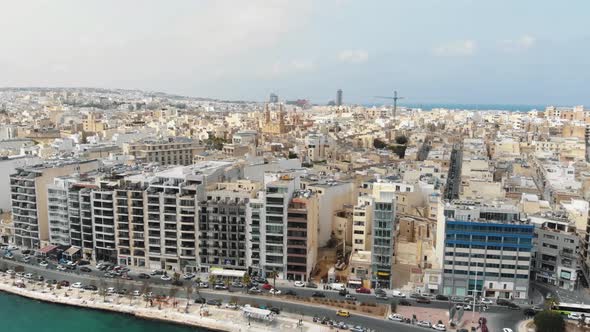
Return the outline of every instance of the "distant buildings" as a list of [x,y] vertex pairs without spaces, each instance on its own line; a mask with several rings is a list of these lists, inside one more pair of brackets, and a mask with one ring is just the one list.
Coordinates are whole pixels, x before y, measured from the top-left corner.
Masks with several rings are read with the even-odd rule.
[[342,106],[343,100],[343,91],[340,89],[337,90],[337,91],[335,103],[336,106]]

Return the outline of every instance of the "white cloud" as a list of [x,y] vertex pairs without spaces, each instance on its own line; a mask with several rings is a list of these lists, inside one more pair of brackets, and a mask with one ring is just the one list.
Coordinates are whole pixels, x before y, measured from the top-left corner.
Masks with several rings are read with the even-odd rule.
[[505,52],[511,53],[523,51],[527,50],[535,46],[536,42],[536,38],[530,35],[526,34],[519,38],[513,39],[504,40],[500,42],[500,49]]
[[342,62],[353,63],[363,63],[367,61],[369,56],[368,52],[367,51],[358,49],[359,50],[345,50],[341,51],[338,55],[338,59]]
[[469,56],[473,55],[476,51],[477,47],[476,42],[472,40],[460,40],[441,45],[438,46],[433,49],[433,54],[437,56]]

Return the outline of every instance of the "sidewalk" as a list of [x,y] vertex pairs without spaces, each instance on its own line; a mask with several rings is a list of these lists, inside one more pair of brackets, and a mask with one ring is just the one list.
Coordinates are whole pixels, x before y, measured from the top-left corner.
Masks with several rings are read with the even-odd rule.
[[[223,309],[215,307],[190,303],[187,311],[187,300],[182,298],[170,299],[160,304],[155,304],[151,306],[140,297],[113,295],[102,296],[95,292],[65,287],[61,289],[51,289],[44,284],[31,281],[25,281],[26,288],[19,288],[13,285],[15,280],[6,275],[0,275],[0,290],[14,294],[42,301],[129,314],[142,318],[158,320],[187,325],[202,327],[218,331],[254,331],[252,332],[298,330],[304,332],[312,332],[329,331],[327,327],[313,323],[307,318],[302,325],[298,325],[299,318],[288,315],[277,316],[273,322],[261,322],[253,319],[249,320],[243,315],[241,310]],[[202,315],[206,309],[209,315]],[[174,300],[178,303],[173,305]]]

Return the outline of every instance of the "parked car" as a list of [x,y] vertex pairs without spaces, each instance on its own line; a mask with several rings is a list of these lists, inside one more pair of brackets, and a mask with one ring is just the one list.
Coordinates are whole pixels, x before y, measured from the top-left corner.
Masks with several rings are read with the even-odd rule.
[[580,314],[576,313],[569,313],[567,317],[567,318],[571,320],[575,320],[578,321],[582,319],[582,316]]
[[346,300],[351,301],[356,301],[357,299],[356,297],[350,294],[347,294],[345,297]]
[[274,313],[278,315],[279,313],[280,315],[280,309],[277,307],[271,307],[267,310],[269,310]]
[[421,296],[417,298],[416,297],[416,302],[419,303],[426,304],[430,304],[431,302],[431,300],[430,299],[426,297]]
[[418,321],[416,325],[417,325],[422,327],[431,328],[432,324],[428,321]]
[[411,304],[408,300],[404,299],[400,299],[398,303],[399,305],[406,306],[411,306]]
[[446,331],[446,326],[443,324],[436,324],[432,326],[432,329],[439,331]]
[[31,273],[26,273],[24,276],[25,279],[31,279],[33,278],[33,274]]
[[356,292],[359,293],[366,294],[370,294],[371,292],[371,290],[367,288],[363,287],[360,287],[356,289]]
[[43,267],[47,267],[48,266],[48,262],[44,260],[43,259],[40,263],[39,261],[39,266]]
[[265,283],[264,285],[263,283],[262,289],[266,290],[270,290],[269,291],[273,288],[272,285],[271,285],[267,283]]
[[162,275],[166,273],[162,270],[155,270],[151,272],[150,274],[151,276]]
[[529,317],[535,316],[537,312],[531,308],[526,308],[523,310],[523,314],[526,316],[530,316]]
[[60,264],[60,265],[57,266],[57,270],[62,271],[66,271],[67,269],[65,266]]
[[396,290],[394,290],[392,294],[393,297],[400,298],[404,298],[407,296],[404,293]]
[[309,283],[306,283],[305,287],[308,288],[318,288],[318,285],[312,282],[307,282]]
[[66,280],[63,280],[59,282],[59,285],[62,287],[68,287],[70,286],[70,282]]
[[295,292],[292,290],[287,290],[285,293],[285,295],[295,296],[297,295],[296,292]]
[[399,314],[390,314],[388,317],[389,320],[394,321],[398,321],[400,322],[404,320],[404,317]]
[[221,300],[215,299],[209,299],[211,300],[207,300],[206,304],[211,305],[217,306],[221,306]]
[[195,299],[194,302],[200,304],[205,304],[206,302],[205,298],[199,297]]
[[493,301],[491,299],[483,298],[480,301],[480,303],[485,304],[493,304]]
[[201,282],[198,284],[198,288],[209,288],[209,286],[208,282]]
[[350,317],[350,312],[347,310],[339,309],[336,313],[337,316],[344,317]]
[[519,310],[521,309],[520,306],[512,302],[508,302],[510,303],[506,306],[510,309],[515,310]]
[[339,295],[342,296],[346,296],[348,293],[347,289],[342,289],[339,291]]
[[229,309],[236,310],[240,307],[235,303],[227,303],[225,306],[226,309]]
[[415,299],[420,297],[422,296],[418,293],[412,293],[408,296],[411,298],[415,298]]
[[135,290],[132,292],[132,296],[137,297],[141,296],[141,292],[139,290]]
[[85,266],[83,266],[78,269],[82,272],[92,272],[92,271],[89,267]]
[[92,291],[96,291],[98,290],[97,286],[93,285],[86,285],[82,287],[84,288],[82,289]]
[[160,279],[164,281],[170,281],[172,278],[166,274],[162,274],[164,275],[161,275]]
[[450,296],[450,300],[453,302],[462,302],[462,298],[456,296],[452,296],[451,298]]
[[244,284],[240,282],[235,281],[233,282],[232,282],[231,286],[237,288],[244,288]]
[[83,283],[77,282],[74,283],[70,286],[73,288],[82,288],[83,285],[81,284]]
[[269,293],[273,295],[280,295],[281,293],[281,291],[277,289],[274,288],[270,290]]
[[251,287],[248,291],[248,293],[253,294],[260,294],[262,292],[259,288],[255,287]]
[[193,273],[187,273],[183,275],[183,279],[186,280],[190,280],[194,278],[195,278],[196,275]]
[[150,279],[150,275],[149,275],[145,273],[139,273],[138,276],[139,279]]
[[378,299],[388,299],[387,295],[383,293],[376,293],[375,296]]
[[305,282],[301,281],[295,281],[294,284],[295,287],[303,287],[305,286]]
[[312,297],[324,298],[327,296],[324,293],[320,292],[314,292],[313,294],[312,292]]
[[439,295],[436,295],[435,299],[437,300],[448,301],[449,299],[449,297],[441,294],[437,294]]
[[499,305],[505,306],[509,305],[510,301],[505,299],[499,298],[496,300],[496,304]]

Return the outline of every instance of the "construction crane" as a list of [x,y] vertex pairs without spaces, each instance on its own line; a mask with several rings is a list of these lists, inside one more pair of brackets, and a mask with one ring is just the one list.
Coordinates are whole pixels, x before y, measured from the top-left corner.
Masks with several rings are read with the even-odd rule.
[[397,91],[394,91],[394,95],[393,97],[381,96],[375,96],[374,98],[384,99],[393,100],[393,116],[395,122],[396,117],[397,105],[397,101],[401,99],[404,99],[404,97],[399,97]]

